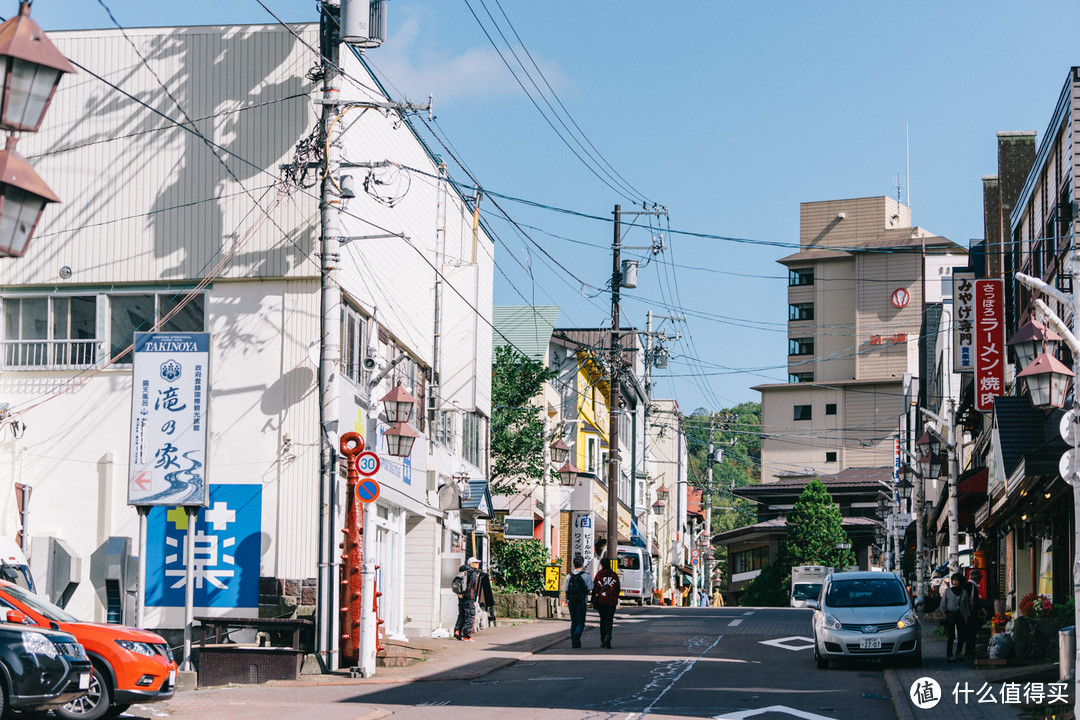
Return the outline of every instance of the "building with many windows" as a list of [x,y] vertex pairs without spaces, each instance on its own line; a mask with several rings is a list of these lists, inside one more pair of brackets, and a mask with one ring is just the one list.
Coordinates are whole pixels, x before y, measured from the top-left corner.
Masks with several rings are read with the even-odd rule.
[[802,203],[799,251],[778,261],[788,269],[788,382],[756,386],[762,397],[762,482],[767,483],[789,478],[834,474],[847,468],[891,466],[903,403],[904,377],[917,373],[924,307],[951,296],[951,268],[967,264],[967,250],[910,223],[910,209],[887,196]]

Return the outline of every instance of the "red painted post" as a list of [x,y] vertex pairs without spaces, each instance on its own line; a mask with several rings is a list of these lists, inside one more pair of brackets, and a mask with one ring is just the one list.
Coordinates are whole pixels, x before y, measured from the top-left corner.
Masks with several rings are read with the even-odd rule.
[[348,471],[345,527],[342,531],[345,537],[340,546],[343,550],[342,558],[340,610],[343,616],[341,626],[341,666],[355,665],[359,660],[361,601],[362,586],[361,571],[363,559],[360,539],[363,531],[363,515],[356,493],[359,477],[356,462],[357,458],[364,450],[365,445],[362,437],[357,432],[347,432],[340,437],[340,452],[346,456]]

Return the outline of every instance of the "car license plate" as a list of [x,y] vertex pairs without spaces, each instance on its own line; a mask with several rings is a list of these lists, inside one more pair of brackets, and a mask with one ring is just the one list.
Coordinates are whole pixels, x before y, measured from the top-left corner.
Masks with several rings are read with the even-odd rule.
[[881,649],[882,646],[880,638],[860,638],[860,649]]
[[88,690],[90,683],[90,672],[80,673],[79,680],[79,690]]
[[169,686],[174,687],[176,683],[177,670],[169,670]]

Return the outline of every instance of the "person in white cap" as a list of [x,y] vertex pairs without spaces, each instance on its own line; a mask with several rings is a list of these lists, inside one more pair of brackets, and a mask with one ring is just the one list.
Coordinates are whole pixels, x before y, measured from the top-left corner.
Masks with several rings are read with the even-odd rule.
[[473,628],[475,613],[475,603],[477,598],[480,582],[479,559],[475,557],[470,557],[467,562],[460,567],[459,571],[452,584],[452,588],[458,598],[458,616],[455,624],[454,637],[460,640],[470,642],[474,641],[471,636]]

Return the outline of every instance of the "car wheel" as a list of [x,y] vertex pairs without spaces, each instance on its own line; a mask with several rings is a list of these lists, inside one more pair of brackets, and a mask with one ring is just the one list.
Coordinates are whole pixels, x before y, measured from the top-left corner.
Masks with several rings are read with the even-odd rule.
[[820,655],[817,645],[815,640],[814,649],[814,656],[818,669],[829,669],[830,665],[830,661]]
[[105,716],[110,707],[112,696],[105,673],[104,673],[95,662],[92,672],[89,687],[86,694],[69,703],[55,709],[56,715],[69,720],[97,720]]

